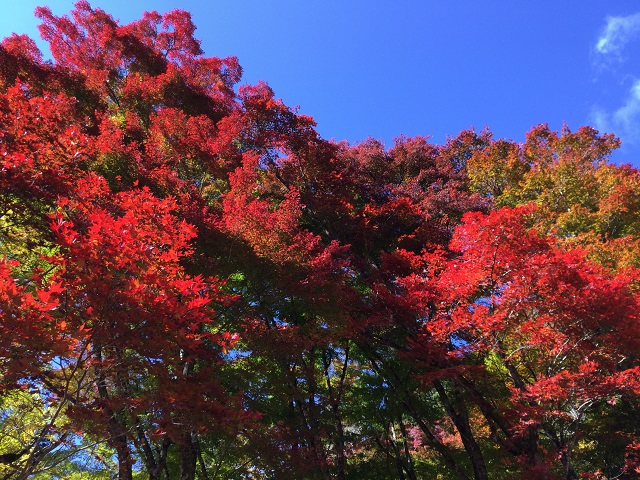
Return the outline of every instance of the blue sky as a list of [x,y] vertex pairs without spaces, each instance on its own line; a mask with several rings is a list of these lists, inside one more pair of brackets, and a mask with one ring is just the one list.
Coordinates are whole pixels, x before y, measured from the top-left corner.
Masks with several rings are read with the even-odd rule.
[[[322,137],[355,142],[371,137],[380,139],[389,147],[397,135],[429,135],[437,144],[467,128],[490,128],[496,137],[522,141],[527,130],[540,122],[559,130],[565,121],[573,131],[585,123],[619,136],[624,144],[611,160],[640,166],[640,3],[636,0],[561,2],[546,0],[532,2],[459,0],[451,3],[439,0],[272,0],[104,0],[91,2],[125,23],[139,18],[144,10],[167,11],[178,7],[191,12],[205,53],[214,56],[237,55],[245,72],[243,82],[267,81],[284,102],[315,118]],[[3,2],[0,18],[0,37],[16,32],[38,37],[33,8],[46,3],[58,16],[72,10],[73,0],[24,0],[15,3]]]

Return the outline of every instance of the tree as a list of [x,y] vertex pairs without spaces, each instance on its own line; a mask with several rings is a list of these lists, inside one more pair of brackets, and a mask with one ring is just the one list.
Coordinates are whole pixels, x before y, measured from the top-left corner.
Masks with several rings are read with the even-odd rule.
[[[428,364],[439,362],[440,369],[425,371],[424,378],[435,379],[434,387],[438,390],[442,376],[468,395],[468,401],[476,403],[496,441],[509,452],[544,477],[556,470],[552,460],[559,457],[564,478],[579,478],[573,462],[581,462],[579,441],[588,442],[589,435],[582,424],[591,421],[590,412],[627,395],[634,396],[637,367],[628,360],[637,356],[637,296],[634,292],[635,275],[613,275],[586,260],[583,253],[561,251],[550,240],[525,227],[537,213],[533,206],[516,209],[504,208],[488,215],[466,214],[450,245],[462,253],[447,262],[443,270],[426,284],[407,279],[407,285],[431,297],[437,310],[426,326],[426,336],[414,343],[410,356]],[[424,347],[433,342],[440,343],[447,353],[434,360]],[[464,438],[464,433],[454,418],[456,426]],[[623,334],[626,342],[615,342]]]
[[541,125],[530,131],[524,144],[494,139],[489,131],[465,131],[436,146],[423,137],[399,137],[389,150],[373,139],[354,145],[326,141],[316,133],[314,120],[286,106],[264,82],[235,88],[242,71],[235,58],[204,57],[188,12],[147,13],[138,21],[122,26],[105,12],[79,0],[70,16],[56,17],[48,8],[37,8],[42,37],[50,44],[53,60],[45,62],[31,39],[15,35],[0,42],[0,393],[0,472],[5,479],[117,475],[120,479],[301,478],[568,478],[631,477],[638,468],[638,358],[639,172],[631,167],[607,164],[606,157],[619,142],[588,127],[556,133]]

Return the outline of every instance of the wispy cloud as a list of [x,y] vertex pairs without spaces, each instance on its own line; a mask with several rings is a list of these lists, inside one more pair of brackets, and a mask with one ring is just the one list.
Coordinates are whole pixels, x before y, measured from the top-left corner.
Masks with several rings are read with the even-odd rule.
[[613,131],[611,124],[610,118],[610,114],[605,110],[601,107],[595,105],[590,112],[590,122],[601,132],[607,132],[609,133]]
[[[628,90],[620,93],[620,103],[595,106],[591,110],[590,119],[597,129],[604,132],[612,132],[619,136],[626,145],[640,145],[640,77],[634,63],[625,62],[627,53],[635,55],[637,40],[640,40],[640,12],[625,16],[608,16],[593,49],[595,56],[594,66],[598,69],[600,74],[607,74],[608,85],[627,85]],[[629,79],[632,80],[629,88]]]
[[623,143],[636,144],[640,144],[640,79],[636,79],[630,89],[623,105],[612,113],[609,113],[603,109],[596,107],[591,111],[591,119],[598,130],[609,132],[613,132],[623,140]]
[[597,53],[620,60],[622,59],[622,51],[625,45],[640,34],[640,13],[636,13],[628,16],[607,17],[606,24],[601,33],[596,43],[595,49]]
[[632,87],[624,105],[613,114],[614,123],[622,126],[623,130],[632,136],[635,141],[640,140],[639,136],[640,132],[640,80],[636,80]]

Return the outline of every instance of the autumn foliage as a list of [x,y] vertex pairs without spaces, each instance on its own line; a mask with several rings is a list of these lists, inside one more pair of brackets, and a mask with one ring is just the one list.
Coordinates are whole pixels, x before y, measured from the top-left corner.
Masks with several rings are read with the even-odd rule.
[[638,478],[640,457],[640,171],[606,161],[619,140],[588,127],[554,132],[544,125],[532,128],[524,143],[494,139],[489,131],[465,131],[438,146],[421,137],[399,137],[389,150],[373,139],[354,145],[326,141],[316,133],[313,120],[284,105],[265,83],[238,86],[242,72],[236,58],[204,57],[188,12],[147,13],[137,22],[121,26],[105,12],[79,0],[70,16],[56,17],[48,8],[37,8],[41,35],[50,44],[52,60],[45,60],[31,39],[15,34],[0,43],[0,477],[5,479],[48,478],[192,479],[235,478],[366,479],[517,479]]

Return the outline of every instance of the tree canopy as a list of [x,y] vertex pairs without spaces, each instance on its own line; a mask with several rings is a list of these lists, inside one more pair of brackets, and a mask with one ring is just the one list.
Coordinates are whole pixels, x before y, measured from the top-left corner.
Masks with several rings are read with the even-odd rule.
[[202,479],[281,478],[318,479],[574,479],[637,478],[640,463],[640,171],[606,160],[620,141],[589,127],[553,132],[545,124],[532,128],[523,143],[494,138],[490,131],[464,131],[438,146],[425,137],[398,137],[391,149],[372,139],[353,145],[323,140],[312,119],[283,104],[266,83],[238,86],[242,71],[236,58],[204,57],[188,12],[148,13],[136,22],[120,26],[109,14],[81,0],[69,16],[56,17],[48,8],[37,9],[42,37],[50,44],[52,60],[44,60],[32,39],[14,34],[0,44],[0,479],[97,478]]

